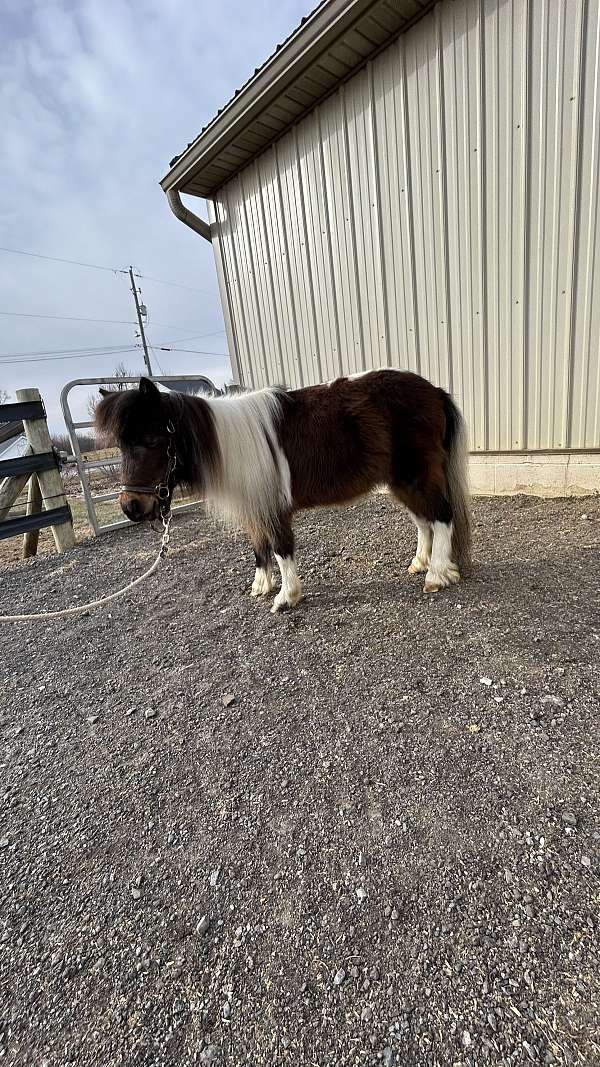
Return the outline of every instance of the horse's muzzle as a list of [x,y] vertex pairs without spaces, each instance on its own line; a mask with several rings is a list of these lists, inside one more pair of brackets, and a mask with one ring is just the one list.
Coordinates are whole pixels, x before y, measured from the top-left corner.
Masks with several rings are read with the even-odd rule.
[[147,520],[150,521],[158,517],[158,501],[153,497],[149,496],[141,498],[128,492],[122,492],[119,497],[119,502],[123,512],[130,521],[137,523]]

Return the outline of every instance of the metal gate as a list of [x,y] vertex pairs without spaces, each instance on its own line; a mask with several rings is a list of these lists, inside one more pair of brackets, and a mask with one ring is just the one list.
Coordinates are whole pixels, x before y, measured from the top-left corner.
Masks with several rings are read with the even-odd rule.
[[[66,383],[61,392],[61,406],[74,457],[76,461],[90,524],[96,535],[123,527],[133,525],[128,519],[102,524],[99,520],[97,509],[98,504],[117,499],[119,492],[115,491],[93,495],[89,474],[91,470],[119,466],[121,462],[120,457],[87,460],[83,457],[77,436],[77,430],[91,428],[93,424],[92,420],[75,422],[69,404],[69,395],[75,387],[108,385],[112,384],[138,386],[139,376],[135,377],[109,377],[76,379]],[[151,377],[153,381],[161,384],[190,382],[217,395],[219,391],[209,379],[201,375],[168,375]],[[195,505],[196,500],[174,506],[173,511],[185,510]]]

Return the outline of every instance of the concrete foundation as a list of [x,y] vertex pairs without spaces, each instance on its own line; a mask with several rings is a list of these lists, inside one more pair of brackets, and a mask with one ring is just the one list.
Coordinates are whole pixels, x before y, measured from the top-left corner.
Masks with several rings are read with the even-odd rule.
[[470,472],[471,490],[474,495],[505,495],[526,494],[551,497],[584,496],[600,493],[600,452],[566,452],[534,453],[470,454]]

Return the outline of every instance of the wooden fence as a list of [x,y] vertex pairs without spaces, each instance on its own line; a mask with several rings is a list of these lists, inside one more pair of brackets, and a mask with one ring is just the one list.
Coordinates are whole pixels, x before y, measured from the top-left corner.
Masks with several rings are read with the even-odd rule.
[[[24,431],[27,441],[27,450],[23,456],[0,460],[0,539],[24,534],[23,557],[36,555],[40,528],[51,527],[57,551],[62,552],[75,544],[71,511],[67,503],[56,454],[49,435],[44,405],[38,389],[17,390],[17,403],[0,405],[0,431],[4,425],[3,439],[13,438]],[[7,518],[11,508],[25,488],[29,482],[26,514]]]

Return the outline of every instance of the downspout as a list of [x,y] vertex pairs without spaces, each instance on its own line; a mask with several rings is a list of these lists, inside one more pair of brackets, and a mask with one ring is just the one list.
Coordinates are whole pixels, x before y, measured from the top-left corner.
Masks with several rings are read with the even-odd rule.
[[211,232],[209,224],[196,215],[190,210],[184,206],[179,193],[176,189],[170,189],[166,191],[167,200],[172,211],[177,218],[209,242],[211,241]]
[[[232,368],[235,377],[239,380],[239,368],[238,351],[233,326],[219,245],[218,240],[213,247],[215,256],[223,312]],[[165,190],[170,208],[177,218],[212,244],[211,229],[210,224],[200,218],[184,206],[179,193],[176,189]]]

